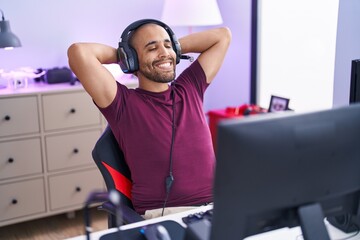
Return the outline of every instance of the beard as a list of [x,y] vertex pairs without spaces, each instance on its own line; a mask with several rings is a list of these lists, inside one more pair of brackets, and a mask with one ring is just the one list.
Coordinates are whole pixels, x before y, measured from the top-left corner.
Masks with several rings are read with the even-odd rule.
[[151,65],[150,67],[150,64],[146,64],[145,68],[141,68],[140,66],[139,72],[144,76],[150,80],[159,83],[167,83],[171,82],[175,79],[176,73],[175,68],[174,66],[173,71],[169,72],[163,72],[156,69],[156,67],[154,71],[152,71],[148,69],[153,69]]

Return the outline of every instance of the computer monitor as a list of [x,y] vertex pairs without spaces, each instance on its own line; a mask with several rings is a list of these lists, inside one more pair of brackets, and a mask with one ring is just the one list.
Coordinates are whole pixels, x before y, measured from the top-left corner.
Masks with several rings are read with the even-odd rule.
[[357,60],[352,60],[351,67],[351,72],[350,91],[350,97],[349,101],[351,105],[351,103],[360,102],[360,59],[355,59]]
[[324,222],[324,217],[346,214],[359,214],[360,179],[360,104],[353,104],[345,107],[305,113],[284,112],[250,116],[242,119],[231,119],[222,121],[218,126],[217,139],[217,158],[214,188],[214,204],[211,234],[211,239],[242,239],[248,236],[285,227],[301,226],[305,239],[325,239],[327,233]]

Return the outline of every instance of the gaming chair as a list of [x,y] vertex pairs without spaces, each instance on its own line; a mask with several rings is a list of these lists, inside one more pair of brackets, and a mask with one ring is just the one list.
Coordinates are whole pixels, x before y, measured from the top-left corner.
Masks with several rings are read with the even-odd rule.
[[[119,147],[117,142],[109,126],[108,125],[97,141],[92,152],[92,156],[104,179],[108,191],[115,189],[120,193],[120,201],[122,213],[122,222],[125,224],[136,222],[144,220],[134,209],[131,200],[131,190],[132,184],[130,171],[125,161],[123,153]],[[109,202],[105,202],[98,208],[108,212],[108,224],[109,228],[116,226],[115,211],[115,206]]]

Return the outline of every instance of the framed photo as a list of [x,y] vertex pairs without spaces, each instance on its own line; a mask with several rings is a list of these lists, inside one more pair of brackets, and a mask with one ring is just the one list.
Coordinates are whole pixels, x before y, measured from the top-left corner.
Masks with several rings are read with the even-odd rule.
[[288,110],[288,107],[290,99],[285,98],[277,96],[272,95],[270,100],[270,104],[268,110],[268,112],[275,112],[284,111]]

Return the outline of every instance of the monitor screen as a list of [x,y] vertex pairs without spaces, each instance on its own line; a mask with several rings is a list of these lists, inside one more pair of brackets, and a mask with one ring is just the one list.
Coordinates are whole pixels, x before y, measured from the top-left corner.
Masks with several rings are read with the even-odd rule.
[[360,59],[356,59],[358,60],[352,60],[351,67],[351,72],[350,91],[350,97],[349,102],[351,103],[360,102]]
[[360,104],[353,104],[345,107],[306,113],[282,112],[251,116],[247,118],[224,120],[218,125],[217,146],[217,162],[214,187],[214,204],[211,234],[211,239],[242,239],[248,236],[284,227],[303,226],[299,220],[299,210],[306,206],[316,204],[321,206],[319,216],[323,225],[323,217],[348,213],[355,214],[359,204],[360,178]]

